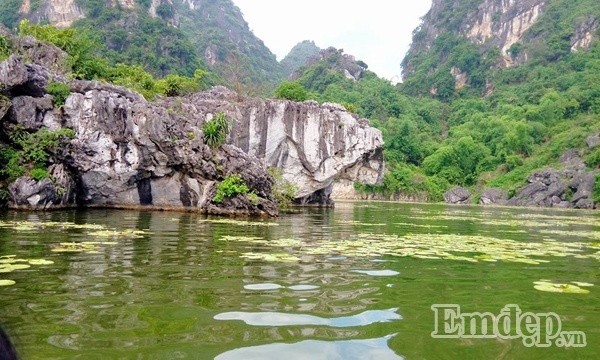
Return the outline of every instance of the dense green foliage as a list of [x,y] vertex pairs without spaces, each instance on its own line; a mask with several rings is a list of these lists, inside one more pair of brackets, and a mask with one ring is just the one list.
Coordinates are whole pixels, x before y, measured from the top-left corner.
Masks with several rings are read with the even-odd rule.
[[218,147],[225,143],[228,135],[231,130],[231,122],[229,118],[223,113],[217,113],[213,118],[205,123],[202,128],[203,136],[204,141],[209,147],[214,148]]
[[[192,77],[187,77],[175,74],[170,74],[161,79],[156,79],[139,65],[132,65],[118,64],[114,66],[109,65],[109,61],[101,55],[102,47],[98,39],[91,36],[89,32],[72,29],[58,29],[50,25],[34,25],[25,20],[20,23],[20,36],[31,35],[41,40],[54,45],[63,50],[68,54],[67,64],[72,71],[72,76],[84,79],[99,79],[130,88],[144,95],[146,99],[151,100],[157,95],[174,96],[182,95],[197,91],[208,86],[206,82],[207,73],[199,69],[195,70]],[[55,103],[61,106],[68,95],[65,84],[51,83],[48,89],[49,93],[55,97]]]
[[78,5],[82,7],[86,13],[86,18],[76,21],[73,26],[79,31],[83,29],[94,32],[107,49],[105,56],[113,66],[119,63],[139,65],[156,76],[163,77],[169,74],[177,74],[185,76],[192,76],[197,69],[204,69],[205,65],[201,61],[196,50],[183,31],[168,24],[172,10],[170,5],[161,5],[157,10],[158,18],[152,18],[144,7],[143,3],[136,5],[141,8],[128,9],[117,6],[107,6],[105,0],[77,0]]
[[[358,81],[347,80],[334,70],[327,58],[305,69],[298,81],[307,88],[310,97],[322,102],[331,101],[352,106],[359,115],[370,118],[373,125],[383,131],[387,169],[382,186],[358,186],[359,190],[380,193],[386,196],[400,193],[430,200],[440,200],[444,191],[455,185],[470,187],[476,192],[488,187],[502,188],[513,194],[534,170],[547,166],[561,167],[558,158],[568,149],[575,148],[584,154],[588,168],[599,168],[600,151],[590,151],[585,142],[586,137],[600,132],[600,45],[597,40],[589,50],[559,52],[553,44],[556,28],[571,27],[562,36],[561,50],[580,21],[582,9],[600,16],[597,5],[587,1],[583,4],[565,0],[560,2],[570,10],[562,10],[554,2],[527,36],[528,41],[511,49],[516,53],[527,51],[529,61],[517,67],[505,68],[497,66],[501,51],[496,47],[478,47],[457,32],[447,30],[432,40],[434,45],[426,51],[417,51],[408,55],[403,64],[413,70],[404,83],[395,87],[366,70]],[[445,29],[457,29],[453,17],[437,14],[446,24]],[[457,72],[466,74],[466,83],[460,89],[454,76]],[[421,28],[416,30],[414,41],[426,37]],[[561,15],[567,11],[569,16]]]
[[0,150],[0,179],[10,182],[23,175],[28,174],[37,179],[48,177],[46,169],[50,155],[54,153],[76,134],[73,130],[64,128],[57,131],[53,131],[43,128],[36,132],[31,133],[17,127],[10,133],[10,139],[14,147],[5,147]]
[[239,194],[244,195],[249,194],[249,189],[245,183],[242,177],[238,174],[232,174],[226,178],[218,184],[216,189],[216,193],[213,199],[214,203],[221,203],[227,198],[232,197]]
[[275,92],[275,97],[281,99],[285,99],[300,102],[307,100],[308,96],[305,88],[298,82],[287,81],[282,83],[281,83]]

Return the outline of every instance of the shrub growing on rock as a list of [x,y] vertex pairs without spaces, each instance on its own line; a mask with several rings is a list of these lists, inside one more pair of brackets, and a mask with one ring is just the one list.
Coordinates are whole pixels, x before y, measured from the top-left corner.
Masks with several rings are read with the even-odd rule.
[[248,194],[249,190],[242,177],[238,174],[232,174],[224,179],[221,183],[217,184],[216,193],[213,199],[214,203],[221,203],[224,199],[240,194],[244,195]]
[[213,118],[205,123],[202,128],[204,142],[211,148],[215,148],[225,143],[227,136],[231,130],[231,123],[228,117],[223,113],[217,113]]

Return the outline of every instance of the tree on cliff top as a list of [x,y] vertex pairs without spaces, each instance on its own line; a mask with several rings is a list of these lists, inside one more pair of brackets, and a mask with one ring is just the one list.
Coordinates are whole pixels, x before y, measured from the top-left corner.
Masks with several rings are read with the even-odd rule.
[[304,87],[300,83],[296,82],[287,81],[282,83],[281,83],[275,92],[275,97],[281,99],[285,99],[300,102],[304,101],[308,99],[308,95]]

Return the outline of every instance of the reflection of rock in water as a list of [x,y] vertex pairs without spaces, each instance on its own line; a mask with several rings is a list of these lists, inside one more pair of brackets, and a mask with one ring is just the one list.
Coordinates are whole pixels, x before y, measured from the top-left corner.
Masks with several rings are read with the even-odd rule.
[[214,358],[217,360],[234,360],[241,359],[245,360],[258,359],[264,360],[275,359],[280,360],[284,355],[286,360],[302,360],[306,359],[319,360],[351,360],[355,359],[359,360],[393,360],[402,359],[404,358],[394,353],[388,346],[388,342],[395,334],[380,338],[359,340],[329,341],[323,341],[309,340],[291,344],[273,344],[236,349],[224,353]]

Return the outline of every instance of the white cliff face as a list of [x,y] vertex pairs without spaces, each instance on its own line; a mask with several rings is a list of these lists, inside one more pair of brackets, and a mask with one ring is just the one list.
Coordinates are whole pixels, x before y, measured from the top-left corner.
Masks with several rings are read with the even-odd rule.
[[228,141],[250,155],[263,159],[266,167],[277,167],[283,169],[285,179],[296,185],[298,190],[296,194],[297,198],[305,198],[321,191],[329,191],[335,179],[344,179],[373,185],[379,183],[383,177],[384,165],[382,151],[383,141],[381,132],[369,126],[368,121],[347,112],[341,105],[328,103],[320,105],[312,100],[301,103],[284,100],[246,98],[241,101],[235,101],[239,96],[225,88],[216,88],[209,92],[193,96],[190,102],[194,106],[194,110],[185,110],[202,112],[211,109],[222,111],[235,121]]
[[81,9],[75,2],[75,0],[49,0],[48,5],[46,9],[46,15],[49,23],[57,27],[61,28],[65,28],[70,26],[74,21],[86,17]]
[[267,167],[277,167],[284,170],[284,178],[297,186],[297,198],[303,198],[331,186],[336,179],[344,179],[373,185],[380,182],[384,168],[381,150],[383,143],[381,131],[369,126],[366,120],[357,118],[348,112],[340,105],[327,103],[322,105],[312,102],[297,103],[283,100],[270,100],[261,106],[254,106],[247,117],[235,126],[232,141],[238,146],[249,153],[265,160]]
[[576,31],[574,35],[571,39],[571,52],[576,52],[582,49],[589,49],[594,39],[594,35],[600,26],[600,19],[589,17],[579,22],[576,26]]
[[467,37],[472,41],[478,44],[483,44],[493,38],[495,43],[501,48],[505,66],[510,66],[514,65],[513,61],[508,51],[512,45],[518,42],[522,39],[524,34],[535,22],[545,9],[547,0],[518,1],[516,0],[486,0],[479,6],[477,14],[477,19],[467,32]]

